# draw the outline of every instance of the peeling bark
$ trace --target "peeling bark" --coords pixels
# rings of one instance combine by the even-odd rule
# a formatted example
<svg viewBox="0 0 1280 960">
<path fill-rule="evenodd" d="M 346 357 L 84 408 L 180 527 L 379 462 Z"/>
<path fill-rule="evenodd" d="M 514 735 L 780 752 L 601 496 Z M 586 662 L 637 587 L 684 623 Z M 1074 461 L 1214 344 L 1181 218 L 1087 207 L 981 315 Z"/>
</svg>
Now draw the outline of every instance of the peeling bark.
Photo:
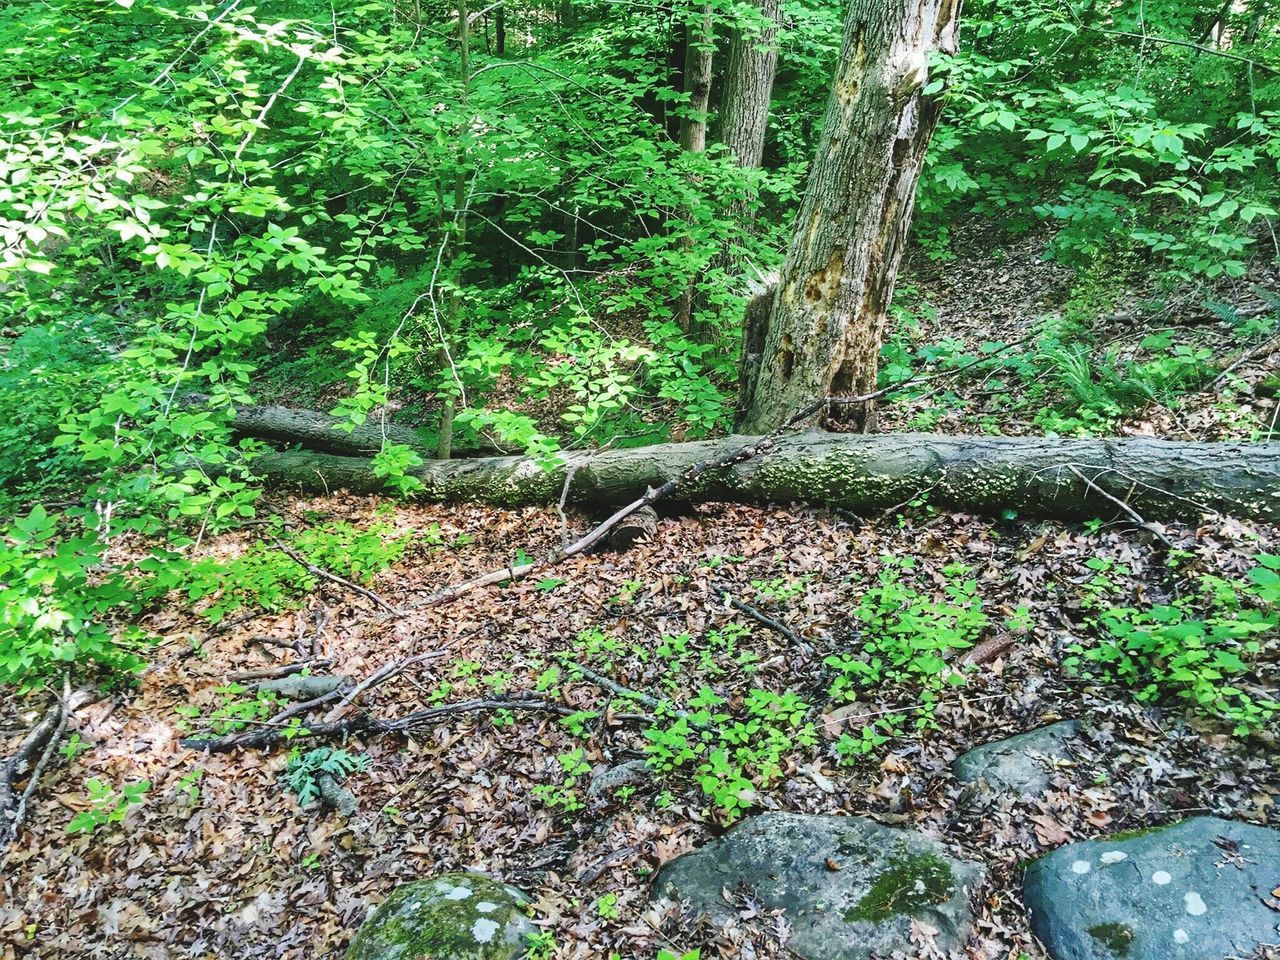
<svg viewBox="0 0 1280 960">
<path fill-rule="evenodd" d="M 852 0 L 846 18 L 844 41 L 809 182 L 773 303 L 766 344 L 751 381 L 743 383 L 745 402 L 737 427 L 745 432 L 767 433 L 822 396 L 860 395 L 875 390 L 881 339 L 926 149 L 938 119 L 940 103 L 922 95 L 931 50 L 953 50 L 960 0 Z M 859 430 L 875 429 L 874 406 L 852 404 L 833 414 Z"/>
</svg>

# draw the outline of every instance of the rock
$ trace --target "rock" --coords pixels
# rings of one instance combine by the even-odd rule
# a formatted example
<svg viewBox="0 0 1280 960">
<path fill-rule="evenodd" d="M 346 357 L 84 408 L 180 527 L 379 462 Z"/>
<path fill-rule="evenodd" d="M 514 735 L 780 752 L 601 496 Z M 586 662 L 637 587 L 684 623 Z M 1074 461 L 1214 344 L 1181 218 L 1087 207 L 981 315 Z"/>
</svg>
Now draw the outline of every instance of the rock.
<svg viewBox="0 0 1280 960">
<path fill-rule="evenodd" d="M 954 775 L 961 783 L 978 783 L 984 781 L 992 790 L 1028 795 L 1041 794 L 1050 784 L 1053 761 L 1069 760 L 1071 756 L 1065 742 L 1078 733 L 1081 725 L 1075 720 L 1066 720 L 1003 740 L 974 748 L 956 759 L 953 764 Z"/>
<path fill-rule="evenodd" d="M 787 948 L 805 960 L 861 960 L 897 949 L 915 951 L 909 940 L 913 917 L 937 930 L 937 946 L 945 951 L 958 949 L 965 942 L 973 919 L 968 896 L 986 874 L 980 865 L 950 858 L 941 844 L 917 832 L 882 826 L 866 818 L 785 814 L 756 815 L 700 849 L 670 862 L 660 871 L 653 895 L 687 899 L 695 910 L 722 924 L 737 915 L 722 897 L 722 889 L 743 890 L 771 909 L 782 908 L 793 932 Z"/>
<path fill-rule="evenodd" d="M 264 681 L 258 684 L 257 692 L 273 692 L 286 699 L 295 700 L 309 700 L 328 694 L 341 687 L 347 678 L 341 676 L 325 675 L 306 675 L 297 674 Z"/>
<path fill-rule="evenodd" d="M 654 777 L 645 760 L 638 759 L 628 761 L 603 771 L 592 779 L 587 792 L 587 799 L 592 802 L 602 801 L 610 798 L 614 790 L 624 786 L 650 783 Z"/>
<path fill-rule="evenodd" d="M 1272 893 L 1280 883 L 1280 831 L 1211 817 L 1197 817 L 1172 826 L 1100 840 L 1069 844 L 1033 862 L 1026 871 L 1024 896 L 1035 932 L 1055 960 L 1221 960 L 1252 955 L 1260 945 L 1280 942 L 1280 905 Z"/>
<path fill-rule="evenodd" d="M 528 936 L 536 932 L 524 909 L 529 899 L 518 890 L 481 874 L 453 873 L 400 886 L 365 921 L 348 950 L 345 960 L 515 960 L 526 953 Z"/>
</svg>

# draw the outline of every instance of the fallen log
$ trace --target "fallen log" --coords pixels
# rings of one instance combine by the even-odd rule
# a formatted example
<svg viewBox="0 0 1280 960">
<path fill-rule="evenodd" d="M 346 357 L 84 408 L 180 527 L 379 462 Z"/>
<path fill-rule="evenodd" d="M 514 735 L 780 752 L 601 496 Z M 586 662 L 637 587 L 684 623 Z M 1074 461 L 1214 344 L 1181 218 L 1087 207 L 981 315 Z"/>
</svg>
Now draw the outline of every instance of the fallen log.
<svg viewBox="0 0 1280 960">
<path fill-rule="evenodd" d="M 241 405 L 236 408 L 230 425 L 236 435 L 263 440 L 282 445 L 299 445 L 310 450 L 346 456 L 370 457 L 382 450 L 385 443 L 407 445 L 424 458 L 434 458 L 434 449 L 422 439 L 414 429 L 372 417 L 350 431 L 338 426 L 342 421 L 318 411 L 280 406 Z"/>
<path fill-rule="evenodd" d="M 1280 519 L 1280 443 L 1186 443 L 1146 438 L 1067 439 L 889 434 L 866 435 L 811 432 L 767 439 L 761 454 L 706 471 L 667 494 L 670 501 L 807 502 L 862 512 L 880 511 L 911 500 L 927 490 L 929 502 L 942 508 L 992 515 L 1076 519 L 1124 515 L 1116 500 L 1150 520 L 1185 519 L 1213 512 L 1260 519 Z M 568 503 L 604 507 L 625 504 L 682 476 L 695 465 L 717 460 L 760 439 L 736 436 L 710 441 L 563 454 L 559 463 L 548 468 L 522 456 L 427 462 L 408 471 L 424 484 L 418 496 L 435 501 L 478 501 L 510 506 L 558 503 L 569 479 Z M 343 488 L 356 492 L 380 492 L 387 489 L 368 459 L 301 450 L 258 455 L 251 467 L 273 486 L 307 493 Z"/>
<path fill-rule="evenodd" d="M 416 429 L 374 416 L 355 428 L 348 430 L 349 422 L 315 410 L 274 405 L 246 405 L 236 407 L 230 423 L 234 435 L 266 441 L 277 446 L 300 446 L 310 450 L 344 456 L 373 457 L 388 443 L 407 446 L 424 459 L 435 459 L 435 444 L 426 442 Z M 454 451 L 454 457 L 504 453 L 498 444 L 485 437 L 479 437 Z M 208 400 L 201 394 L 189 394 L 182 400 L 186 405 L 199 406 Z"/>
</svg>

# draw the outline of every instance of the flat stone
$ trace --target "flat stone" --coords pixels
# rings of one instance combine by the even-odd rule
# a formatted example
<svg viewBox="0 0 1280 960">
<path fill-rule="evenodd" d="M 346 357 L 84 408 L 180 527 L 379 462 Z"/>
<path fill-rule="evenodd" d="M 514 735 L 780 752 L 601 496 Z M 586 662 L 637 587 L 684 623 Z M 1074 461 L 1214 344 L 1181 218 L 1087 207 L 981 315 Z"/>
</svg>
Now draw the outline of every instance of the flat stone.
<svg viewBox="0 0 1280 960">
<path fill-rule="evenodd" d="M 786 947 L 804 960 L 861 960 L 896 950 L 914 951 L 909 939 L 913 917 L 937 929 L 937 946 L 944 951 L 957 950 L 966 940 L 973 920 L 968 895 L 986 876 L 983 866 L 949 857 L 941 844 L 916 831 L 886 827 L 865 818 L 774 813 L 752 817 L 702 848 L 668 863 L 660 872 L 652 895 L 688 900 L 694 910 L 721 924 L 737 915 L 721 894 L 723 889 L 744 891 L 771 909 L 782 909 L 793 931 Z"/>
<path fill-rule="evenodd" d="M 1280 831 L 1211 817 L 1196 817 L 1176 825 L 1100 840 L 1069 844 L 1031 863 L 1025 874 L 1024 897 L 1035 932 L 1055 960 L 1214 960 L 1250 956 L 1261 945 L 1280 942 L 1280 912 L 1266 902 L 1280 883 Z"/>
<path fill-rule="evenodd" d="M 527 953 L 527 937 L 537 931 L 524 910 L 529 899 L 520 891 L 481 874 L 452 873 L 399 886 L 366 920 L 347 951 L 346 960 L 516 960 Z"/>
<path fill-rule="evenodd" d="M 1065 720 L 1003 740 L 977 747 L 958 757 L 953 764 L 953 773 L 961 783 L 984 783 L 993 790 L 1026 795 L 1039 795 L 1050 785 L 1053 762 L 1069 760 L 1071 756 L 1065 742 L 1078 733 L 1081 726 L 1075 720 Z"/>
</svg>

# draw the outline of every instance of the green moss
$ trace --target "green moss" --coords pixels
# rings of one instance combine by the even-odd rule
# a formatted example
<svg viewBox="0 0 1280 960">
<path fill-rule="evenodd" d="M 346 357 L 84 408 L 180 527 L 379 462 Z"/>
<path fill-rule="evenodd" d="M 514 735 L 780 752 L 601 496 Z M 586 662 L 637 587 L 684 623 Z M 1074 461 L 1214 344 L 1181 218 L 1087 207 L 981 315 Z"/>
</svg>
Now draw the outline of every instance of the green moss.
<svg viewBox="0 0 1280 960">
<path fill-rule="evenodd" d="M 507 960 L 524 952 L 523 946 L 512 946 L 503 934 L 514 924 L 521 924 L 532 932 L 519 909 L 523 899 L 493 879 L 471 874 L 451 874 L 432 880 L 407 884 L 394 891 L 361 928 L 348 950 L 347 960 L 433 960 L 446 957 L 467 960 Z M 475 925 L 480 919 L 497 924 L 493 938 L 482 942 L 477 939 Z M 459 887 L 465 887 L 469 895 L 457 899 L 448 894 Z M 476 906 L 486 900 L 494 906 L 483 913 Z"/>
<path fill-rule="evenodd" d="M 1088 930 L 1089 934 L 1096 940 L 1110 950 L 1113 955 L 1121 957 L 1127 956 L 1130 947 L 1136 937 L 1134 931 L 1125 924 L 1112 922 L 1091 926 Z"/>
<path fill-rule="evenodd" d="M 874 882 L 866 895 L 843 916 L 847 922 L 863 921 L 878 922 L 899 914 L 912 914 L 925 907 L 947 902 L 955 891 L 954 875 L 948 864 L 936 855 L 899 853 L 890 860 L 887 868 Z"/>
<path fill-rule="evenodd" d="M 1100 842 L 1117 842 L 1155 834 L 1174 826 L 1183 821 L 1176 821 L 1172 823 L 1142 828 L 1138 828 L 1120 831 L 1103 838 L 1099 838 Z"/>
</svg>

